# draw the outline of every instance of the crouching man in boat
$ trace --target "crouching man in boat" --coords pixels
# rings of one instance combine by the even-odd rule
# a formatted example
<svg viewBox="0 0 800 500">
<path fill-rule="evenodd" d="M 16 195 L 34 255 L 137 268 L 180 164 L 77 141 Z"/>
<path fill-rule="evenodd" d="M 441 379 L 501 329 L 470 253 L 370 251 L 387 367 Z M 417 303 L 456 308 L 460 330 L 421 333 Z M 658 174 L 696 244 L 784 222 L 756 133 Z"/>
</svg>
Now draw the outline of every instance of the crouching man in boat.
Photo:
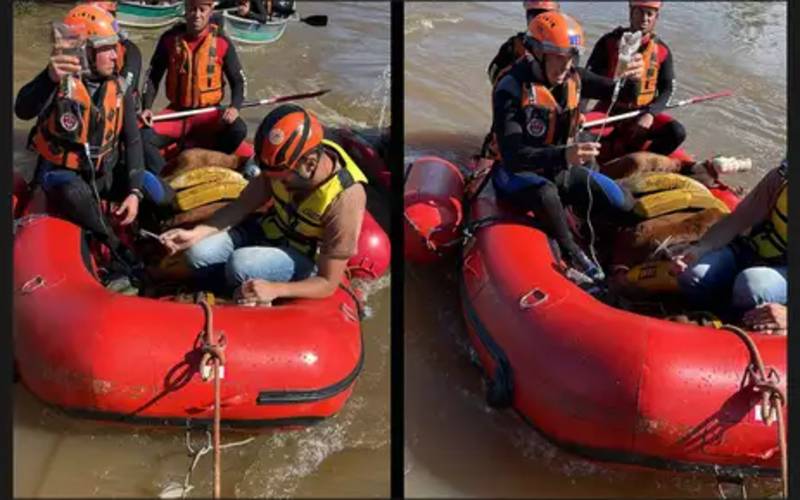
<svg viewBox="0 0 800 500">
<path fill-rule="evenodd" d="M 604 275 L 601 269 L 587 257 L 572 235 L 562 201 L 578 207 L 587 207 L 588 197 L 592 197 L 594 209 L 613 213 L 628 212 L 633 208 L 633 197 L 612 180 L 586 167 L 598 154 L 599 143 L 584 141 L 574 142 L 581 118 L 578 106 L 583 93 L 593 98 L 610 96 L 614 86 L 612 79 L 587 74 L 582 78 L 576 68 L 577 59 L 584 43 L 583 30 L 573 18 L 559 12 L 552 11 L 540 14 L 531 21 L 525 40 L 528 53 L 516 62 L 497 84 L 493 96 L 493 132 L 500 150 L 501 162 L 494 168 L 492 180 L 499 197 L 528 210 L 533 210 L 549 234 L 556 239 L 567 263 L 590 279 L 602 280 Z"/>
<path fill-rule="evenodd" d="M 343 149 L 335 143 L 324 139 L 323 128 L 313 114 L 296 105 L 283 105 L 270 112 L 260 125 L 255 138 L 255 158 L 262 170 L 262 175 L 251 180 L 239 198 L 214 214 L 209 221 L 190 230 L 175 229 L 162 233 L 162 241 L 172 253 L 188 248 L 186 259 L 199 278 L 225 282 L 239 300 L 245 302 L 270 303 L 273 299 L 290 297 L 323 298 L 333 293 L 341 282 L 349 258 L 355 254 L 366 205 L 365 176 Z M 266 217 L 252 213 L 270 200 L 274 203 Z"/>
<path fill-rule="evenodd" d="M 619 49 L 622 37 L 625 33 L 641 32 L 641 42 L 638 50 L 633 56 L 641 66 L 641 75 L 638 79 L 639 84 L 636 93 L 629 97 L 620 97 L 610 110 L 612 114 L 640 110 L 646 111 L 636 120 L 632 120 L 616 126 L 615 131 L 603 141 L 603 158 L 610 159 L 641 150 L 650 140 L 648 151 L 664 155 L 672 154 L 684 141 L 687 136 L 684 127 L 668 114 L 663 112 L 673 95 L 675 76 L 672 53 L 662 39 L 655 34 L 655 28 L 663 1 L 629 0 L 630 27 L 619 27 L 598 40 L 587 63 L 587 70 L 616 79 L 620 70 Z M 603 99 L 595 107 L 595 111 L 608 112 L 612 103 L 610 99 Z"/>
<path fill-rule="evenodd" d="M 121 262 L 130 266 L 135 265 L 136 259 L 120 242 L 108 225 L 98 203 L 101 198 L 120 203 L 114 212 L 123 226 L 133 223 L 140 211 L 140 203 L 146 196 L 143 186 L 145 174 L 141 140 L 137 125 L 136 110 L 132 94 L 125 93 L 124 84 L 117 74 L 119 38 L 113 16 L 97 6 L 82 4 L 72 9 L 62 22 L 86 45 L 86 68 L 82 66 L 79 49 L 56 46 L 47 68 L 19 91 L 15 105 L 15 113 L 22 120 L 38 117 L 37 125 L 32 129 L 29 146 L 39 154 L 35 180 L 42 188 L 51 212 L 75 223 L 92 232 L 108 245 Z"/>
<path fill-rule="evenodd" d="M 733 212 L 713 225 L 699 241 L 674 259 L 680 288 L 692 301 L 702 304 L 729 299 L 733 308 L 744 312 L 743 323 L 754 330 L 766 330 L 786 334 L 788 215 L 788 187 L 787 170 L 788 164 L 785 159 L 780 166 L 771 170 L 739 204 Z"/>
<path fill-rule="evenodd" d="M 170 105 L 164 112 L 189 110 L 219 105 L 223 100 L 226 79 L 231 88 L 231 103 L 220 115 L 214 112 L 159 123 L 154 129 L 153 140 L 159 149 L 189 136 L 201 136 L 217 141 L 214 148 L 229 155 L 235 151 L 247 135 L 247 126 L 238 113 L 244 99 L 245 77 L 234 46 L 217 24 L 210 22 L 213 9 L 213 0 L 186 0 L 185 5 L 186 22 L 171 28 L 160 37 L 150 63 L 143 95 L 141 117 L 146 126 L 152 126 L 153 113 L 151 107 L 156 97 L 161 80 L 166 71 L 166 95 Z"/>
</svg>

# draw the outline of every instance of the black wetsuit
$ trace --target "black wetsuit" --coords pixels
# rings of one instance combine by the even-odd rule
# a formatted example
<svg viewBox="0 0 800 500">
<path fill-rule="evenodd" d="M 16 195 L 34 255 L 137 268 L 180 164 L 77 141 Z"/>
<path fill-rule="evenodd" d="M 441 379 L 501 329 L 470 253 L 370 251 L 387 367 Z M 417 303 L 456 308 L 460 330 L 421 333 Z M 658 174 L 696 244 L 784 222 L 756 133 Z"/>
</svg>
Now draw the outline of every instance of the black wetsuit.
<svg viewBox="0 0 800 500">
<path fill-rule="evenodd" d="M 593 198 L 593 209 L 617 213 L 630 211 L 634 201 L 630 194 L 607 177 L 580 166 L 567 167 L 566 150 L 568 124 L 557 123 L 553 144 L 545 144 L 546 131 L 532 136 L 526 114 L 521 105 L 522 84 L 529 82 L 543 82 L 547 79 L 538 63 L 530 56 L 514 65 L 509 73 L 499 81 L 493 96 L 493 130 L 497 139 L 502 162 L 494 169 L 492 180 L 499 196 L 526 210 L 533 210 L 544 226 L 569 256 L 577 255 L 580 251 L 570 231 L 562 200 L 569 205 L 574 205 L 585 210 L 588 203 L 587 182 Z M 582 84 L 581 97 L 606 98 L 613 92 L 614 82 L 610 79 L 577 69 Z M 551 93 L 561 107 L 566 106 L 566 84 L 551 88 Z M 627 95 L 636 90 L 634 85 L 626 85 L 621 91 Z"/>
<path fill-rule="evenodd" d="M 119 147 L 107 155 L 95 171 L 87 164 L 81 166 L 80 171 L 64 168 L 53 164 L 39 156 L 34 180 L 42 187 L 48 202 L 48 206 L 54 214 L 71 221 L 96 234 L 114 250 L 119 250 L 119 241 L 110 229 L 108 222 L 101 218 L 100 210 L 92 187 L 93 183 L 100 197 L 113 201 L 120 201 L 136 190 L 142 193 L 147 202 L 155 204 L 162 200 L 155 200 L 149 196 L 148 186 L 157 183 L 161 189 L 169 189 L 153 176 L 145 173 L 142 144 L 137 124 L 136 108 L 131 93 L 125 93 L 124 98 L 123 124 L 119 140 Z M 58 85 L 51 80 L 46 69 L 19 91 L 15 104 L 15 114 L 21 120 L 31 120 L 47 112 Z M 99 82 L 84 80 L 93 100 L 98 96 Z M 120 151 L 124 151 L 124 158 L 120 158 Z M 171 199 L 164 201 L 169 205 Z"/>
</svg>

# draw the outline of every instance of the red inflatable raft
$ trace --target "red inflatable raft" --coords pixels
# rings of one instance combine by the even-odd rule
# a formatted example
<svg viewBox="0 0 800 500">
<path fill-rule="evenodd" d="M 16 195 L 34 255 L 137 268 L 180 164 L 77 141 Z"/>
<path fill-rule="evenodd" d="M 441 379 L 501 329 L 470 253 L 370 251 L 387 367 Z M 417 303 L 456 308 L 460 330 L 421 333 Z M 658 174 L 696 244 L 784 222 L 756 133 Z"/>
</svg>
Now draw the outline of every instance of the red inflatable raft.
<svg viewBox="0 0 800 500">
<path fill-rule="evenodd" d="M 474 223 L 462 248 L 460 280 L 462 307 L 470 338 L 487 378 L 489 404 L 496 407 L 510 406 L 556 445 L 590 459 L 683 471 L 703 471 L 721 474 L 776 475 L 781 469 L 781 455 L 776 422 L 766 425 L 761 412 L 764 392 L 760 391 L 750 370 L 752 358 L 745 341 L 731 331 L 673 322 L 615 308 L 598 300 L 565 277 L 553 255 L 548 238 L 532 221 L 497 204 L 490 182 L 468 211 L 467 224 Z M 462 196 L 452 186 L 462 189 L 450 162 L 432 157 L 418 159 L 406 181 L 407 206 L 430 204 L 452 213 L 450 198 Z M 766 365 L 771 383 L 786 391 L 787 337 L 750 333 L 749 337 Z M 440 217 L 445 223 L 456 216 Z"/>
<path fill-rule="evenodd" d="M 201 381 L 199 370 L 202 354 L 201 336 L 207 317 L 201 305 L 162 299 L 123 296 L 106 290 L 93 275 L 93 258 L 86 236 L 79 227 L 48 215 L 32 213 L 42 200 L 38 192 L 25 215 L 15 222 L 14 259 L 14 350 L 20 381 L 37 397 L 74 415 L 149 424 L 185 425 L 187 419 L 203 422 L 213 418 L 214 383 Z M 326 299 L 291 299 L 266 308 L 218 304 L 212 308 L 213 331 L 225 333 L 224 378 L 221 385 L 222 420 L 226 425 L 255 427 L 309 424 L 335 414 L 347 402 L 364 362 L 359 302 L 347 283 Z M 365 278 L 381 276 L 388 267 L 389 243 L 386 234 L 367 212 L 356 255 L 350 261 L 351 275 Z"/>
</svg>

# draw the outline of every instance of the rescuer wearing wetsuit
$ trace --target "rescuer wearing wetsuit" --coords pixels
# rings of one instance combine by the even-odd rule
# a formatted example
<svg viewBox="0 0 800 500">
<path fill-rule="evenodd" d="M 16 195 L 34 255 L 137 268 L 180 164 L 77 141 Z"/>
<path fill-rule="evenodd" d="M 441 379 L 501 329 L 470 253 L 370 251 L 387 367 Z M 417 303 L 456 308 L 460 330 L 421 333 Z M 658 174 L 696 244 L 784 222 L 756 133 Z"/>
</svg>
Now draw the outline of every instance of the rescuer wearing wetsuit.
<svg viewBox="0 0 800 500">
<path fill-rule="evenodd" d="M 493 104 L 493 130 L 499 146 L 501 162 L 494 170 L 492 180 L 499 196 L 518 206 L 534 210 L 537 217 L 558 243 L 568 263 L 593 280 L 604 279 L 603 271 L 591 261 L 576 243 L 570 231 L 562 201 L 580 207 L 587 207 L 587 182 L 593 198 L 593 207 L 601 211 L 629 212 L 634 204 L 631 195 L 609 178 L 582 166 L 592 162 L 597 154 L 599 145 L 593 142 L 570 143 L 577 133 L 581 117 L 578 107 L 581 97 L 598 98 L 610 96 L 615 85 L 611 79 L 580 72 L 574 66 L 576 57 L 583 45 L 583 31 L 575 20 L 559 12 L 549 12 L 538 15 L 531 21 L 526 39 L 529 53 L 513 65 L 511 69 L 496 85 Z M 622 93 L 626 95 L 634 90 L 635 84 L 624 85 Z"/>
<path fill-rule="evenodd" d="M 663 112 L 673 95 L 675 75 L 672 53 L 663 40 L 655 35 L 654 31 L 662 2 L 654 1 L 631 0 L 629 4 L 630 14 L 630 27 L 616 29 L 600 38 L 587 63 L 587 70 L 613 78 L 617 69 L 620 39 L 625 32 L 642 31 L 642 41 L 638 53 L 642 58 L 642 73 L 639 87 L 634 95 L 627 99 L 619 98 L 611 111 L 612 115 L 639 109 L 647 111 L 639 117 L 616 125 L 614 133 L 602 141 L 603 158 L 607 160 L 642 149 L 647 141 L 651 141 L 647 150 L 659 154 L 668 155 L 675 151 L 685 140 L 686 134 L 684 127 L 669 115 Z M 610 104 L 610 98 L 599 101 L 595 110 L 606 112 Z"/>
<path fill-rule="evenodd" d="M 124 91 L 122 79 L 117 75 L 117 45 L 119 41 L 113 17 L 98 6 L 80 4 L 67 14 L 64 24 L 86 41 L 89 73 L 81 76 L 81 61 L 76 55 L 64 53 L 58 47 L 54 51 L 47 68 L 19 91 L 15 104 L 15 114 L 22 120 L 39 118 L 29 137 L 29 147 L 38 153 L 35 181 L 42 188 L 51 212 L 77 224 L 93 233 L 127 264 L 135 264 L 135 259 L 120 243 L 101 214 L 97 197 L 121 203 L 114 213 L 121 218 L 120 225 L 132 224 L 139 213 L 140 201 L 145 198 L 144 183 L 145 174 L 141 141 L 137 125 L 135 104 L 132 95 Z M 124 151 L 124 160 L 120 161 L 121 151 Z"/>
<path fill-rule="evenodd" d="M 218 25 L 210 22 L 213 5 L 212 0 L 187 0 L 186 21 L 172 28 L 162 35 L 158 42 L 150 63 L 142 99 L 142 119 L 146 125 L 151 126 L 153 114 L 151 108 L 157 94 L 162 77 L 166 74 L 166 94 L 170 103 L 167 111 L 180 111 L 220 105 L 224 96 L 225 79 L 230 86 L 231 96 L 230 105 L 220 114 L 210 113 L 159 123 L 155 130 L 154 140 L 159 148 L 189 136 L 200 135 L 217 142 L 210 146 L 229 155 L 235 151 L 247 135 L 247 126 L 238 114 L 244 99 L 245 81 L 244 74 L 233 44 Z"/>
<path fill-rule="evenodd" d="M 516 61 L 527 53 L 524 43 L 526 32 L 520 32 L 508 39 L 500 48 L 497 54 L 488 67 L 487 72 L 493 91 L 499 81 L 511 68 Z M 539 14 L 552 11 L 559 11 L 559 3 L 554 1 L 523 0 L 523 6 L 526 11 L 526 16 L 528 24 Z M 499 154 L 494 136 L 490 130 L 485 139 L 481 151 L 481 157 L 498 159 Z M 584 87 L 598 85 L 599 79 L 593 78 L 593 74 L 581 68 L 577 68 Z M 630 64 L 627 70 L 623 72 L 622 77 L 637 75 L 642 66 L 638 60 Z M 602 82 L 604 89 L 607 82 Z M 606 95 L 604 90 L 601 95 Z"/>
</svg>

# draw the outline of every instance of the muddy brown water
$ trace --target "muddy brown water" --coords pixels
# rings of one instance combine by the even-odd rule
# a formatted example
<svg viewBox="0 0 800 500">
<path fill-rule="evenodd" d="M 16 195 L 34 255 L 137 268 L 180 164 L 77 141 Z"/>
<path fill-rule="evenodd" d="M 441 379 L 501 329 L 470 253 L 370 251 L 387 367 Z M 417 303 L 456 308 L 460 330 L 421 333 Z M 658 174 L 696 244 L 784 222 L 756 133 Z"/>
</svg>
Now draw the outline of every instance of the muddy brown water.
<svg viewBox="0 0 800 500">
<path fill-rule="evenodd" d="M 298 496 L 303 497 L 380 497 L 389 495 L 389 281 L 386 277 L 372 285 L 368 301 L 369 317 L 363 322 L 366 364 L 350 400 L 339 414 L 316 426 L 297 431 L 257 434 L 254 443 L 222 452 L 223 496 L 250 497 Z M 342 125 L 373 132 L 389 125 L 389 3 L 319 2 L 297 2 L 301 15 L 328 14 L 330 23 L 325 29 L 292 23 L 280 41 L 264 47 L 239 47 L 240 58 L 247 74 L 247 98 L 252 99 L 329 87 L 334 90 L 321 98 L 302 102 L 329 125 Z M 142 428 L 69 418 L 41 403 L 17 383 L 14 396 L 14 496 L 154 497 L 172 482 L 182 483 L 189 464 L 181 429 Z M 34 6 L 19 11 L 14 20 L 14 92 L 45 67 L 50 48 L 48 22 L 61 18 L 70 5 L 35 1 Z M 14 119 L 14 166 L 30 178 L 34 157 L 23 148 L 31 124 Z M 210 453 L 202 459 L 193 475 L 191 497 L 211 496 L 211 457 Z M 146 67 L 160 31 L 132 30 L 128 33 L 141 49 Z M 267 110 L 255 108 L 242 111 L 251 135 Z M 388 210 L 379 204 L 371 203 L 384 227 L 388 227 Z M 222 443 L 244 439 L 252 434 L 223 432 Z M 163 86 L 157 105 L 163 103 Z"/>
<path fill-rule="evenodd" d="M 558 450 L 510 411 L 495 411 L 486 406 L 480 372 L 471 364 L 465 328 L 460 312 L 455 265 L 452 261 L 430 267 L 405 265 L 405 486 L 406 496 L 553 497 L 712 497 L 717 492 L 714 478 L 592 463 Z M 735 91 L 735 97 L 676 110 L 673 115 L 688 129 L 687 149 L 701 159 L 720 154 L 751 157 L 754 171 L 727 177 L 731 184 L 750 187 L 786 154 L 786 4 L 745 2 L 667 2 L 657 30 L 673 51 L 676 65 L 678 99 L 728 89 Z M 405 131 L 406 163 L 427 153 L 462 163 L 477 151 L 490 124 L 490 88 L 485 71 L 501 42 L 526 27 L 521 2 L 437 2 L 413 3 L 405 5 Z M 627 2 L 562 2 L 563 10 L 583 23 L 590 49 L 602 34 L 627 21 Z M 777 481 L 763 480 L 751 484 L 750 495 L 777 493 Z"/>
</svg>

